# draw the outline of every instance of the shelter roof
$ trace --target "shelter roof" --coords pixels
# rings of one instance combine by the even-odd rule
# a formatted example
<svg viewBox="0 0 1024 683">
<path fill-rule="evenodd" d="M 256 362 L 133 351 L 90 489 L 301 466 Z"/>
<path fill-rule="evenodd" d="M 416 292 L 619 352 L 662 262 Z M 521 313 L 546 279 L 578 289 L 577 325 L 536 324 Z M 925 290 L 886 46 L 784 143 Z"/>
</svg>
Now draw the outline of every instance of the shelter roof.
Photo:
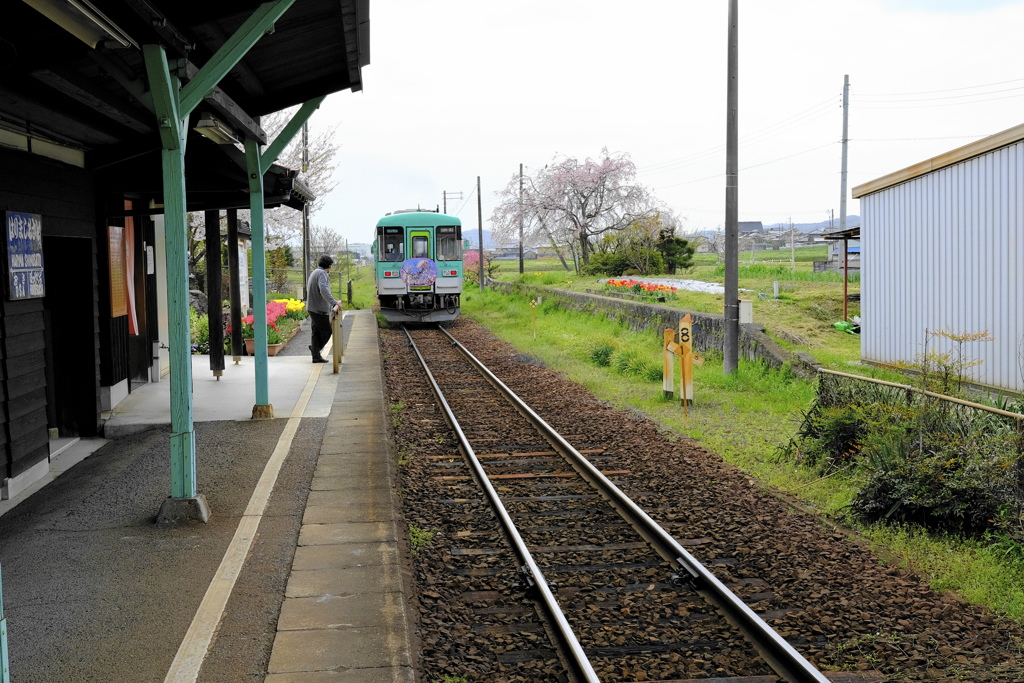
<svg viewBox="0 0 1024 683">
<path fill-rule="evenodd" d="M 85 166 L 117 181 L 119 191 L 142 192 L 160 176 L 158 124 L 146 81 L 141 44 L 161 44 L 184 83 L 195 74 L 262 3 L 254 0 L 24 0 L 4 3 L 5 20 L 0 25 L 0 129 L 84 151 Z M 245 175 L 229 145 L 215 145 L 191 130 L 202 116 L 212 113 L 240 137 L 267 141 L 255 118 L 333 92 L 362 89 L 362 67 L 369 63 L 369 0 L 297 0 L 191 115 L 187 160 L 188 191 L 215 191 L 217 183 L 205 188 L 198 183 L 202 175 L 216 176 L 235 193 L 246 190 Z M 276 179 L 290 174 L 279 166 Z M 303 193 L 296 191 L 291 199 L 300 202 Z"/>
</svg>

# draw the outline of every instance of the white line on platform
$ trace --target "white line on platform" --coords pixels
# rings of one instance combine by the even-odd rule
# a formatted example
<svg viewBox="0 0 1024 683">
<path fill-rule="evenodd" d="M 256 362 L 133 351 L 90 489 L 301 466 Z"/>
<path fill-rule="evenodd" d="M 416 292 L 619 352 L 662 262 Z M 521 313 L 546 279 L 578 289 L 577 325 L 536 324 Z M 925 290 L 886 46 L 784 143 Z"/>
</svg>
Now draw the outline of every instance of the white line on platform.
<svg viewBox="0 0 1024 683">
<path fill-rule="evenodd" d="M 304 411 L 316 384 L 323 366 L 313 364 L 310 376 L 287 422 L 274 451 L 267 463 L 231 542 L 165 678 L 165 683 L 195 683 L 238 576 L 247 557 L 281 468 L 289 452 Z"/>
</svg>

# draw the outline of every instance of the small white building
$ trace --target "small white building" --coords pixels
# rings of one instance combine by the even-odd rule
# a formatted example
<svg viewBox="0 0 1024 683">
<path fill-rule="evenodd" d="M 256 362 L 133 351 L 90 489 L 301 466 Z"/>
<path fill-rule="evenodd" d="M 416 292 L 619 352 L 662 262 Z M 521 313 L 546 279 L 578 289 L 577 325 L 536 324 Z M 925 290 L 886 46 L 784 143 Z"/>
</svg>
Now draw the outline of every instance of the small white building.
<svg viewBox="0 0 1024 683">
<path fill-rule="evenodd" d="M 960 333 L 988 332 L 994 341 L 964 343 L 964 357 L 984 361 L 965 373 L 972 383 L 1024 393 L 1024 124 L 853 188 L 852 196 L 861 200 L 861 239 L 864 247 L 861 275 L 861 354 L 864 361 L 875 363 L 913 362 L 924 350 L 926 330 L 950 330 Z M 952 344 L 933 336 L 928 343 L 928 350 L 956 351 Z"/>
</svg>

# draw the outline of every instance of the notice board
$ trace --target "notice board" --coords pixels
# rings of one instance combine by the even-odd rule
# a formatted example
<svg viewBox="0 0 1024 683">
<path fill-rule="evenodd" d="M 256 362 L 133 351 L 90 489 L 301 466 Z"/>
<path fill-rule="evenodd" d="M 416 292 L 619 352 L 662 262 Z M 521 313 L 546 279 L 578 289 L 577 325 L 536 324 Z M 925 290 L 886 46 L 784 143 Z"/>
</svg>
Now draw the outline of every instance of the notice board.
<svg viewBox="0 0 1024 683">
<path fill-rule="evenodd" d="M 45 296 L 41 215 L 12 211 L 7 211 L 5 218 L 5 238 L 4 243 L 8 276 L 6 280 L 6 293 L 9 300 L 40 298 Z"/>
</svg>

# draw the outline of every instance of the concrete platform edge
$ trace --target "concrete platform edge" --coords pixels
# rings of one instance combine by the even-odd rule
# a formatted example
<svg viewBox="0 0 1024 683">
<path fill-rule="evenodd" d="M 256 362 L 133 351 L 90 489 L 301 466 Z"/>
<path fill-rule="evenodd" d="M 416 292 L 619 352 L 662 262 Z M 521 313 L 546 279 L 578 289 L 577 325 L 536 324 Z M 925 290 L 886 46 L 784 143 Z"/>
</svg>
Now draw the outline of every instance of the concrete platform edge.
<svg viewBox="0 0 1024 683">
<path fill-rule="evenodd" d="M 410 683 L 415 682 L 414 619 L 410 609 L 410 582 L 401 563 L 402 528 L 394 494 L 396 466 L 387 431 L 387 411 L 376 321 L 372 311 L 356 311 L 316 470 L 317 492 L 308 499 L 268 669 L 267 683 L 322 681 Z M 348 476 L 337 478 L 338 454 L 343 454 Z M 376 491 L 376 495 L 356 497 L 358 489 Z M 372 419 L 353 420 L 353 414 L 372 415 Z"/>
</svg>

